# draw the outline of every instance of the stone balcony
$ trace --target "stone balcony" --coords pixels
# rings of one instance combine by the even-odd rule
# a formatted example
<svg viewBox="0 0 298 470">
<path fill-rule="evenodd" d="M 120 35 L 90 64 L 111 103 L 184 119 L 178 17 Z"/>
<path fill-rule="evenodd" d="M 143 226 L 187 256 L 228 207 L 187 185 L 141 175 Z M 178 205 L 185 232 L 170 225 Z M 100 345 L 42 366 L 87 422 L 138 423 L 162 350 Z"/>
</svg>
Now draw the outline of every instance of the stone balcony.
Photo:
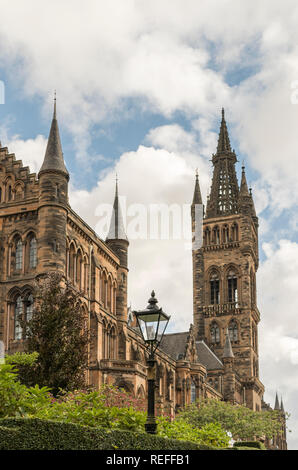
<svg viewBox="0 0 298 470">
<path fill-rule="evenodd" d="M 242 313 L 243 310 L 238 303 L 234 302 L 230 302 L 228 303 L 220 304 L 216 304 L 202 307 L 202 309 L 204 316 L 208 317 L 218 315 L 216 316 L 222 315 L 237 314 L 235 315 Z"/>
</svg>

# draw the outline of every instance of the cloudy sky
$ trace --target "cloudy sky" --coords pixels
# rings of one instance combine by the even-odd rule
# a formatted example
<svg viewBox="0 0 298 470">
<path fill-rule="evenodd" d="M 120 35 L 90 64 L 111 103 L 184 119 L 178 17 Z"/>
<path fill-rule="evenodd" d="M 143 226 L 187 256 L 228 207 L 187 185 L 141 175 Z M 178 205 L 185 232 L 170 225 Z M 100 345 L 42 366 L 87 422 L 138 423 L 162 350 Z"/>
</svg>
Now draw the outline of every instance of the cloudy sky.
<svg viewBox="0 0 298 470">
<path fill-rule="evenodd" d="M 298 193 L 298 6 L 295 0 L 274 1 L 232 0 L 124 0 L 53 0 L 49 2 L 38 0 L 0 0 L 0 77 L 5 89 L 5 104 L 0 104 L 0 133 L 2 144 L 37 172 L 43 159 L 52 113 L 54 88 L 57 92 L 58 115 L 65 160 L 71 175 L 70 202 L 75 210 L 102 235 L 101 207 L 113 201 L 116 172 L 124 208 L 136 204 L 188 204 L 192 198 L 195 169 L 198 168 L 204 201 L 209 189 L 212 172 L 210 157 L 215 151 L 222 107 L 225 107 L 231 142 L 238 156 L 238 175 L 243 160 L 252 189 L 260 222 L 260 265 L 258 273 L 258 302 L 262 317 L 260 325 L 260 374 L 266 388 L 265 400 L 273 404 L 276 390 L 282 395 L 286 409 L 291 413 L 289 443 L 291 448 L 298 448 L 298 413 L 296 396 L 298 391 L 298 299 L 298 217 L 297 213 Z M 161 304 L 172 316 L 170 330 L 187 330 L 192 320 L 192 288 L 191 253 L 186 240 L 138 240 L 130 242 L 129 298 L 134 308 L 144 307 L 153 287 Z"/>
</svg>

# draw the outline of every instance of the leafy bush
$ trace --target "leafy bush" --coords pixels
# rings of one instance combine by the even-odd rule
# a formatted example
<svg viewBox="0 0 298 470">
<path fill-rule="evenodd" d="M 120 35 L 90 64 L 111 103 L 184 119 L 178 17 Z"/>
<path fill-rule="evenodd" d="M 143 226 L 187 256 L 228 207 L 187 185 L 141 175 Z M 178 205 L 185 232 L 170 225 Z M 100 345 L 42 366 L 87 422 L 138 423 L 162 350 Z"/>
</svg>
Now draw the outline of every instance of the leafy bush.
<svg viewBox="0 0 298 470">
<path fill-rule="evenodd" d="M 36 365 L 38 357 L 38 352 L 28 353 L 22 353 L 18 352 L 12 355 L 7 355 L 5 358 L 5 363 L 8 364 L 14 365 L 19 379 L 21 383 L 30 387 L 36 384 L 36 369 L 37 365 Z"/>
<path fill-rule="evenodd" d="M 122 450 L 217 450 L 211 446 L 198 445 L 194 443 L 162 438 L 163 437 L 146 434 L 141 435 L 137 433 L 117 430 L 108 430 L 97 428 L 93 428 L 67 423 L 61 423 L 37 419 L 2 419 L 0 422 L 0 450 L 66 450 L 70 449 L 75 450 L 113 450 L 117 449 Z"/>
<path fill-rule="evenodd" d="M 211 399 L 205 399 L 189 406 L 178 414 L 176 418 L 178 420 L 182 419 L 195 427 L 200 428 L 206 424 L 216 422 L 220 423 L 223 429 L 231 433 L 234 439 L 251 440 L 261 438 L 265 436 L 271 438 L 282 431 L 283 425 L 279 411 L 274 410 L 257 412 L 250 409 L 243 405 L 233 405 L 227 402 Z"/>
<path fill-rule="evenodd" d="M 2 364 L 0 367 L 0 418 L 5 417 L 15 417 L 24 416 L 29 413 L 34 414 L 38 412 L 42 408 L 50 404 L 50 400 L 49 389 L 46 387 L 41 388 L 37 385 L 34 387 L 27 387 L 19 382 L 14 366 L 7 364 Z"/>
<path fill-rule="evenodd" d="M 161 436 L 176 439 L 181 439 L 200 444 L 212 445 L 220 448 L 228 446 L 230 438 L 218 423 L 209 423 L 200 428 L 194 426 L 182 419 L 171 422 L 162 416 L 157 419 L 158 423 L 158 434 Z"/>
<path fill-rule="evenodd" d="M 40 409 L 32 415 L 39 418 L 60 421 L 68 423 L 72 423 L 94 427 L 101 427 L 109 429 L 114 429 L 131 430 L 137 432 L 144 432 L 144 427 L 146 419 L 146 413 L 136 410 L 131 406 L 125 407 L 111 406 L 107 406 L 105 395 L 98 391 L 91 392 L 80 392 L 67 394 L 59 399 L 53 398 L 50 404 Z"/>
<path fill-rule="evenodd" d="M 233 443 L 234 447 L 240 447 L 253 448 L 261 450 L 266 450 L 266 448 L 264 444 L 262 442 L 258 441 L 241 441 Z"/>
</svg>

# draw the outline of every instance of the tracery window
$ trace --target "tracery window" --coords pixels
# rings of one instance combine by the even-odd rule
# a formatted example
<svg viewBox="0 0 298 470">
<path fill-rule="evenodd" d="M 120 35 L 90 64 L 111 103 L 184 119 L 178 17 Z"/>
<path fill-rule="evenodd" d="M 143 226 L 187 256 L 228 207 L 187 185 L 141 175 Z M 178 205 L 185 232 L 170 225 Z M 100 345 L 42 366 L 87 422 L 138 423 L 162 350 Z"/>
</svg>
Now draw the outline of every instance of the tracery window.
<svg viewBox="0 0 298 470">
<path fill-rule="evenodd" d="M 206 245 L 210 245 L 210 231 L 209 227 L 207 227 L 204 232 L 204 244 Z"/>
<path fill-rule="evenodd" d="M 224 225 L 222 233 L 223 233 L 223 243 L 228 243 L 229 241 L 229 229 L 228 225 Z"/>
<path fill-rule="evenodd" d="M 15 303 L 14 322 L 14 340 L 18 340 L 22 339 L 22 331 L 21 322 L 23 314 L 23 302 L 21 296 L 17 296 Z"/>
<path fill-rule="evenodd" d="M 26 320 L 27 322 L 31 321 L 33 313 L 33 307 L 34 301 L 33 296 L 34 295 L 30 294 L 27 299 L 26 304 Z"/>
<path fill-rule="evenodd" d="M 220 291 L 219 289 L 220 283 L 218 275 L 215 271 L 214 273 L 211 274 L 210 279 L 210 302 L 212 305 L 215 304 L 219 304 L 220 302 Z"/>
<path fill-rule="evenodd" d="M 232 226 L 232 241 L 238 241 L 238 226 L 235 222 Z"/>
<path fill-rule="evenodd" d="M 228 328 L 229 336 L 231 342 L 235 342 L 238 341 L 238 326 L 236 321 L 235 320 L 231 320 L 231 321 Z"/>
<path fill-rule="evenodd" d="M 8 187 L 8 190 L 7 195 L 8 201 L 10 201 L 12 200 L 12 188 L 10 184 Z"/>
<path fill-rule="evenodd" d="M 233 303 L 237 303 L 238 299 L 237 282 L 237 278 L 236 273 L 232 270 L 230 270 L 227 277 L 228 285 L 228 302 Z"/>
<path fill-rule="evenodd" d="M 220 341 L 220 331 L 218 326 L 216 322 L 213 322 L 210 329 L 211 343 L 214 344 L 218 344 Z"/>
<path fill-rule="evenodd" d="M 19 237 L 16 242 L 15 262 L 15 268 L 16 270 L 20 270 L 22 269 L 23 259 L 23 245 L 21 240 Z"/>
<path fill-rule="evenodd" d="M 220 231 L 218 226 L 217 226 L 213 228 L 213 243 L 215 244 L 219 244 L 220 242 Z"/>
<path fill-rule="evenodd" d="M 36 238 L 34 237 L 32 237 L 29 243 L 29 267 L 31 268 L 35 268 L 37 264 L 37 245 Z"/>
</svg>

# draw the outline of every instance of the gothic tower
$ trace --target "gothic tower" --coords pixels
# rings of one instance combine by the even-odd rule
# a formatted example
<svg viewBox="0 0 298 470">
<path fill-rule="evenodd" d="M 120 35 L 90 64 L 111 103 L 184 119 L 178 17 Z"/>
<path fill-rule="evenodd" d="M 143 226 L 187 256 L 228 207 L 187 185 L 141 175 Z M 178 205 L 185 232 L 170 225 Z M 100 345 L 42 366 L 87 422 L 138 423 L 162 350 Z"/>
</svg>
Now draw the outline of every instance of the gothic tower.
<svg viewBox="0 0 298 470">
<path fill-rule="evenodd" d="M 244 167 L 242 167 L 242 177 L 239 189 L 235 165 L 237 161 L 236 154 L 231 148 L 229 136 L 223 110 L 216 154 L 212 155 L 213 175 L 210 196 L 207 201 L 206 213 L 203 220 L 203 245 L 193 249 L 193 262 L 194 322 L 198 339 L 204 340 L 221 360 L 224 355 L 225 336 L 227 329 L 233 352 L 233 366 L 241 384 L 241 391 L 237 401 L 243 402 L 256 411 L 261 408 L 261 399 L 264 389 L 259 379 L 258 354 L 258 341 L 257 328 L 260 318 L 256 302 L 256 273 L 258 266 L 258 219 L 256 215 L 251 191 L 248 190 Z M 196 181 L 194 200 L 201 204 L 198 195 L 198 181 Z"/>
<path fill-rule="evenodd" d="M 65 274 L 66 254 L 66 231 L 67 219 L 68 197 L 68 187 L 69 175 L 64 162 L 56 112 L 56 99 L 55 97 L 53 117 L 44 160 L 38 175 L 39 181 L 39 196 L 38 219 L 39 232 L 38 245 L 38 255 L 39 271 L 44 272 L 57 270 Z"/>
</svg>

